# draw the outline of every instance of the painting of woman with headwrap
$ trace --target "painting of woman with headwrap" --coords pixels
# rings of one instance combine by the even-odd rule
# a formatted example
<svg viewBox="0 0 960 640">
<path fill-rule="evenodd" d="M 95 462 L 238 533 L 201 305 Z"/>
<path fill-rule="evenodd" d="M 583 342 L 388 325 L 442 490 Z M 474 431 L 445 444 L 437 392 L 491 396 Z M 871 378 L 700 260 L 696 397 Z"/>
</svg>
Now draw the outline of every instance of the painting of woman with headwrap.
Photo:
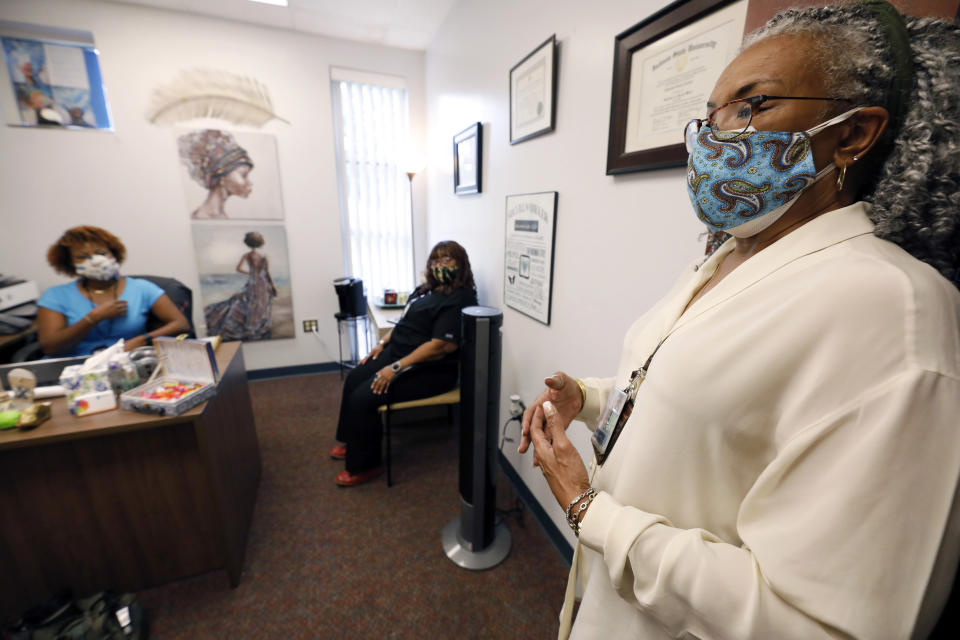
<svg viewBox="0 0 960 640">
<path fill-rule="evenodd" d="M 282 219 L 283 215 L 276 155 L 275 139 L 271 135 L 227 131 L 216 129 L 202 129 L 177 134 L 177 143 L 180 160 L 185 170 L 182 175 L 185 193 L 192 219 Z M 257 190 L 250 175 L 256 165 L 257 171 Z"/>
</svg>

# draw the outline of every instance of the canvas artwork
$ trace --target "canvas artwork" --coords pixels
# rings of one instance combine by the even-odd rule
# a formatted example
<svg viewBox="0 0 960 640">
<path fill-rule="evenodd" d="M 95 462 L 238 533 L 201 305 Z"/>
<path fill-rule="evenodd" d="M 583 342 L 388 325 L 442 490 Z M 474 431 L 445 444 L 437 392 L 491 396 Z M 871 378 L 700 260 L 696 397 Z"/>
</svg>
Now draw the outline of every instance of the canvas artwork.
<svg viewBox="0 0 960 640">
<path fill-rule="evenodd" d="M 96 50 L 92 46 L 68 45 L 22 38 L 4 37 L 0 40 L 19 110 L 19 124 L 31 126 L 56 126 L 110 129 L 112 124 L 101 81 Z"/>
<path fill-rule="evenodd" d="M 254 341 L 295 337 L 289 264 L 285 229 L 281 224 L 193 223 L 193 238 L 198 267 L 203 313 L 207 335 L 219 335 L 225 340 Z"/>
<path fill-rule="evenodd" d="M 176 130 L 178 152 L 187 213 L 194 220 L 214 219 L 225 220 L 282 220 L 284 216 L 275 137 L 268 134 L 210 129 L 189 130 L 180 128 Z"/>
</svg>

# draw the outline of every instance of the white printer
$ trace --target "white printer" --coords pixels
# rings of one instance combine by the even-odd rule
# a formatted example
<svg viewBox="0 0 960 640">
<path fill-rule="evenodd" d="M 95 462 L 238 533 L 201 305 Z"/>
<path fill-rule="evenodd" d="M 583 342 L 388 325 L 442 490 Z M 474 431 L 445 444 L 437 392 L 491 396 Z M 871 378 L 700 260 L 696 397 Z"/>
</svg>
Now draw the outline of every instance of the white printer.
<svg viewBox="0 0 960 640">
<path fill-rule="evenodd" d="M 38 312 L 35 302 L 39 294 L 36 282 L 9 276 L 0 276 L 0 335 L 16 333 L 29 327 Z"/>
</svg>

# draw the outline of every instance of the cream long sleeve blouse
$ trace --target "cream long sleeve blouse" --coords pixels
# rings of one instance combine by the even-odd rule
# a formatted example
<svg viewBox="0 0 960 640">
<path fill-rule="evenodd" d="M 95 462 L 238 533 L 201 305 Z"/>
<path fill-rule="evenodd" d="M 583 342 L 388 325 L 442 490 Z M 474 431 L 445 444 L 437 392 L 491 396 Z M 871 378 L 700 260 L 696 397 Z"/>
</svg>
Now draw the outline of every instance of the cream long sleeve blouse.
<svg viewBox="0 0 960 640">
<path fill-rule="evenodd" d="M 572 636 L 584 639 L 696 637 L 738 639 L 907 638 L 928 633 L 948 593 L 958 554 L 958 509 L 954 499 L 960 473 L 960 293 L 946 279 L 890 242 L 876 238 L 862 202 L 817 217 L 749 259 L 684 312 L 687 303 L 733 246 L 729 241 L 699 269 L 691 268 L 662 301 L 633 325 L 626 336 L 616 379 L 586 379 L 587 397 L 580 419 L 594 426 L 612 385 L 622 388 L 665 336 L 618 442 L 593 480 L 599 493 L 581 524 L 585 588 Z"/>
</svg>

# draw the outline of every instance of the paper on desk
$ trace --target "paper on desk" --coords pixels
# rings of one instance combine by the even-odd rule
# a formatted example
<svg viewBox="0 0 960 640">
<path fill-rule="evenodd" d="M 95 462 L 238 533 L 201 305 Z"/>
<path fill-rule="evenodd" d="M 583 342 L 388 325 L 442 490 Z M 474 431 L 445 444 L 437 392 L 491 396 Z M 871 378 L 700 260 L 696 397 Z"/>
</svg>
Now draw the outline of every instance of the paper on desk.
<svg viewBox="0 0 960 640">
<path fill-rule="evenodd" d="M 36 387 L 34 390 L 34 395 L 35 399 L 42 399 L 62 396 L 66 395 L 66 391 L 64 387 L 60 385 L 53 385 L 47 386 Z"/>
</svg>

